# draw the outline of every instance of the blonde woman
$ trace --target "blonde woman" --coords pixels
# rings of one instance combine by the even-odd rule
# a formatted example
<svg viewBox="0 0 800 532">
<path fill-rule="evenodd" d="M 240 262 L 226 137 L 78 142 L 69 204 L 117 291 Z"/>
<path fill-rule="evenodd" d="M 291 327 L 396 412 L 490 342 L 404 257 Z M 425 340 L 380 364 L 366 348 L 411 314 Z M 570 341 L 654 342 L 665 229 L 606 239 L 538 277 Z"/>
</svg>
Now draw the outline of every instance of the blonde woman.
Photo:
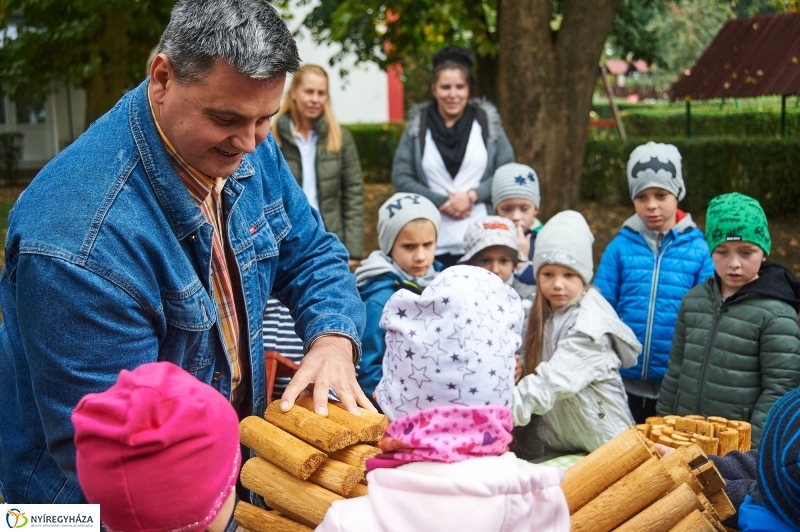
<svg viewBox="0 0 800 532">
<path fill-rule="evenodd" d="M 349 251 L 350 267 L 354 266 L 363 255 L 364 237 L 364 204 L 363 179 L 357 150 L 350 132 L 339 125 L 335 118 L 330 104 L 328 75 L 324 69 L 316 65 L 305 64 L 292 76 L 289 89 L 284 97 L 277 119 L 273 121 L 272 131 L 293 174 L 302 187 L 312 206 L 319 211 L 327 230 L 336 234 Z"/>
<path fill-rule="evenodd" d="M 333 114 L 328 91 L 329 83 L 326 71 L 317 65 L 305 64 L 294 74 L 278 115 L 272 126 L 272 131 L 295 178 L 304 191 L 311 205 L 319 211 L 326 229 L 337 235 L 348 250 L 350 269 L 356 268 L 362 256 L 364 244 L 364 206 L 363 179 L 356 147 L 350 132 L 339 125 Z M 304 340 L 298 337 L 294 329 L 294 321 L 287 308 L 277 299 L 272 298 L 268 301 L 263 318 L 263 337 L 265 350 L 273 350 L 295 362 L 300 362 L 304 353 Z M 290 378 L 280 378 L 275 381 L 273 397 L 279 398 Z"/>
</svg>

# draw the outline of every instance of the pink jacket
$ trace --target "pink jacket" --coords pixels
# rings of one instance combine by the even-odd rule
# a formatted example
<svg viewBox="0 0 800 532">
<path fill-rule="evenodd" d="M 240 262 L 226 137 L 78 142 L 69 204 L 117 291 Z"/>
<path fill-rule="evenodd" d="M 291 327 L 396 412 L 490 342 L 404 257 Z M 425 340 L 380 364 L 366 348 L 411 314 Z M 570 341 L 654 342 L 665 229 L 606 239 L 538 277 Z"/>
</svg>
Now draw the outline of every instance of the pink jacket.
<svg viewBox="0 0 800 532">
<path fill-rule="evenodd" d="M 394 469 L 376 469 L 368 474 L 369 496 L 334 502 L 320 525 L 315 529 L 319 532 L 378 532 L 382 531 L 417 532 L 450 530 L 491 532 L 498 531 L 523 531 L 568 532 L 570 528 L 569 512 L 565 498 L 560 488 L 563 473 L 556 468 L 528 463 L 509 452 L 500 456 L 482 457 L 455 463 L 420 462 L 407 464 Z"/>
</svg>

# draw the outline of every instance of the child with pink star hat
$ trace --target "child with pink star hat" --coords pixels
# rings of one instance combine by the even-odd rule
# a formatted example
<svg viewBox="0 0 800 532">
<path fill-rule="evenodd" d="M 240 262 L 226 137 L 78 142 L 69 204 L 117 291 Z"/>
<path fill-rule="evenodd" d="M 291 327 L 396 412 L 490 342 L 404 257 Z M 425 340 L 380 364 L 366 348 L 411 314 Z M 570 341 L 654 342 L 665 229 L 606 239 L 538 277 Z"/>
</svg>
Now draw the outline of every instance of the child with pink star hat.
<svg viewBox="0 0 800 532">
<path fill-rule="evenodd" d="M 369 496 L 334 502 L 317 531 L 374 531 L 395 530 L 436 531 L 444 529 L 494 531 L 569 531 L 569 512 L 560 485 L 564 473 L 555 468 L 527 463 L 508 451 L 513 423 L 510 406 L 514 384 L 515 353 L 519 346 L 523 312 L 519 296 L 495 274 L 474 266 L 455 266 L 445 270 L 419 294 L 403 290 L 396 292 L 385 305 L 380 324 L 387 332 L 382 378 L 376 389 L 377 402 L 391 421 L 380 444 L 383 454 L 368 461 Z"/>
</svg>

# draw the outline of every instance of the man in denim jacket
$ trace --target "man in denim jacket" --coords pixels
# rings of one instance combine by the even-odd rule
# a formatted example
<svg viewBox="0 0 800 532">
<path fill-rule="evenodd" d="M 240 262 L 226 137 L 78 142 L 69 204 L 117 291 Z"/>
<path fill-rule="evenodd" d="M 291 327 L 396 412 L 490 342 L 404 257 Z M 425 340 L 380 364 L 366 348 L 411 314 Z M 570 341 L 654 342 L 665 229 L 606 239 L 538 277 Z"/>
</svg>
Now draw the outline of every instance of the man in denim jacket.
<svg viewBox="0 0 800 532">
<path fill-rule="evenodd" d="M 119 371 L 157 360 L 175 363 L 229 397 L 241 416 L 262 415 L 265 409 L 265 367 L 262 352 L 262 311 L 271 292 L 291 309 L 308 353 L 280 404 L 287 410 L 303 388 L 314 382 L 317 411 L 324 415 L 329 385 L 349 408 L 371 405 L 356 383 L 354 368 L 365 318 L 364 308 L 347 267 L 347 250 L 324 226 L 293 178 L 268 130 L 278 109 L 286 75 L 299 66 L 296 46 L 284 23 L 265 0 L 212 0 L 203 2 L 181 1 L 175 7 L 147 79 L 44 168 L 21 196 L 11 214 L 6 246 L 6 268 L 0 280 L 0 300 L 4 321 L 0 331 L 0 492 L 7 502 L 52 503 L 85 502 L 76 477 L 71 412 L 84 394 L 106 390 L 116 381 Z M 212 210 L 207 209 L 178 167 L 213 184 Z M 228 308 L 219 303 L 219 262 L 227 263 L 230 299 Z M 238 319 L 220 318 L 220 307 Z"/>
</svg>

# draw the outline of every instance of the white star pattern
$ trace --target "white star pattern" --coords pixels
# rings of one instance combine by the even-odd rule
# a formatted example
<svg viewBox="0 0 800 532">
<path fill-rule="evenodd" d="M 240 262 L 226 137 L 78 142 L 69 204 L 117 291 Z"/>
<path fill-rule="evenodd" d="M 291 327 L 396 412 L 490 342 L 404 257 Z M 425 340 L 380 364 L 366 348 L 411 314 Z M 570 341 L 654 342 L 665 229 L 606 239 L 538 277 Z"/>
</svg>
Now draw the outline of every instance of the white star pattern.
<svg viewBox="0 0 800 532">
<path fill-rule="evenodd" d="M 498 375 L 498 385 L 492 390 L 498 392 L 498 397 L 502 398 L 510 389 L 510 387 L 508 383 L 509 379 L 508 377 L 502 377 Z"/>
<path fill-rule="evenodd" d="M 424 352 L 421 358 L 427 358 L 433 360 L 437 366 L 440 364 L 440 355 L 447 355 L 447 351 L 440 347 L 440 341 L 438 338 L 436 341 L 430 344 L 423 342 Z M 435 346 L 435 352 L 433 349 Z"/>
</svg>

